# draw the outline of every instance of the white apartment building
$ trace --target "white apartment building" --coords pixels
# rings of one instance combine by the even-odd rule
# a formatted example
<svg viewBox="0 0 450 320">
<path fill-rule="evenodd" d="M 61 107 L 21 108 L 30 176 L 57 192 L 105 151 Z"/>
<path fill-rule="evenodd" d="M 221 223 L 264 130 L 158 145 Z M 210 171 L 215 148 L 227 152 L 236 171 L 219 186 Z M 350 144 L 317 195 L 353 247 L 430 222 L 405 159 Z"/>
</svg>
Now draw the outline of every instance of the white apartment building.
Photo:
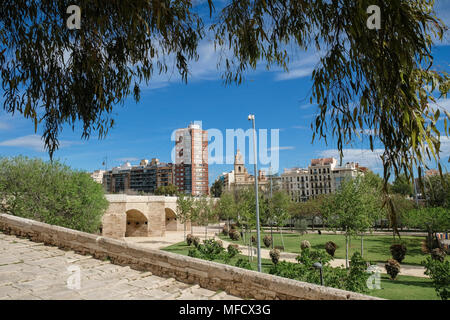
<svg viewBox="0 0 450 320">
<path fill-rule="evenodd" d="M 360 167 L 358 163 L 350 162 L 341 167 L 337 166 L 337 160 L 333 158 L 324 158 L 322 159 L 312 159 L 311 164 L 306 168 L 297 168 L 285 169 L 281 177 L 283 190 L 286 190 L 291 197 L 293 201 L 299 202 L 308 200 L 308 199 L 317 197 L 317 195 L 334 193 L 344 180 L 348 178 L 354 178 L 359 174 L 363 174 L 368 169 L 364 167 Z"/>
</svg>

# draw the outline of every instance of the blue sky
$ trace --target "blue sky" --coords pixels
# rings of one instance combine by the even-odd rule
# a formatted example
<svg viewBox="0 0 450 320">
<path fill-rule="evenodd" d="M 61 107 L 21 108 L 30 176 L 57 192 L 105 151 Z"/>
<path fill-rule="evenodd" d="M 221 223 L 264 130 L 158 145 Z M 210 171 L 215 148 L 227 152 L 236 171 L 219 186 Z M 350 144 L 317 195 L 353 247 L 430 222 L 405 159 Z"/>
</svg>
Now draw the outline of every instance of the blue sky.
<svg viewBox="0 0 450 320">
<path fill-rule="evenodd" d="M 257 127 L 267 129 L 280 129 L 279 153 L 280 169 L 297 166 L 306 167 L 312 158 L 333 156 L 337 157 L 335 141 L 328 141 L 328 146 L 320 140 L 311 145 L 312 133 L 310 125 L 317 111 L 315 106 L 309 105 L 309 99 L 311 84 L 311 72 L 317 60 L 315 53 L 294 52 L 290 72 L 285 73 L 279 69 L 267 71 L 262 66 L 247 74 L 247 81 L 240 86 L 232 85 L 225 86 L 216 67 L 217 56 L 210 41 L 203 41 L 200 48 L 200 60 L 192 65 L 190 78 L 187 84 L 182 83 L 178 76 L 156 76 L 147 88 L 143 88 L 140 102 L 136 104 L 130 97 L 123 106 L 114 107 L 115 126 L 106 138 L 100 141 L 93 135 L 90 140 L 81 140 L 81 130 L 66 127 L 60 135 L 61 146 L 54 156 L 74 168 L 91 171 L 102 168 L 102 161 L 108 157 L 108 167 L 116 166 L 127 160 L 135 163 L 144 158 L 148 159 L 156 157 L 163 161 L 169 161 L 174 142 L 170 138 L 174 129 L 185 127 L 192 121 L 201 120 L 205 129 L 217 128 L 225 134 L 225 129 L 250 128 L 250 122 L 246 119 L 249 113 L 255 114 Z M 0 156 L 13 156 L 21 154 L 32 157 L 48 158 L 40 138 L 41 128 L 35 134 L 33 122 L 17 116 L 12 117 L 0 109 Z M 344 161 L 357 161 L 377 172 L 381 172 L 381 163 L 377 154 L 368 151 L 367 137 L 345 148 Z M 445 42 L 434 48 L 435 65 L 450 73 L 450 38 L 448 34 Z M 439 16 L 450 26 L 450 0 L 437 1 Z M 222 172 L 232 170 L 232 165 L 210 165 L 210 183 Z M 450 139 L 443 138 L 441 158 L 447 160 L 450 155 Z M 450 111 L 450 98 L 439 102 L 440 106 Z M 248 170 L 254 171 L 248 164 Z"/>
</svg>

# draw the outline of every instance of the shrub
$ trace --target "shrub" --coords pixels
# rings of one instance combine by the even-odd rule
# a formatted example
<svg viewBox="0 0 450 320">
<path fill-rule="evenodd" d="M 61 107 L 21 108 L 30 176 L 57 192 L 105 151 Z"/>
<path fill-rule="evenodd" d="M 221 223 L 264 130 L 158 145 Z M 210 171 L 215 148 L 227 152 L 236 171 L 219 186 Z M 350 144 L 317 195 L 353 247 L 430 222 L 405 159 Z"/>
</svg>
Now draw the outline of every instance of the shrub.
<svg viewBox="0 0 450 320">
<path fill-rule="evenodd" d="M 271 236 L 267 235 L 265 235 L 263 239 L 263 240 L 264 245 L 268 248 L 270 247 L 272 243 L 272 239 Z"/>
<path fill-rule="evenodd" d="M 238 259 L 235 265 L 236 267 L 245 268 L 243 269 L 253 270 L 252 266 L 251 265 L 247 259 L 241 258 L 239 259 Z"/>
<path fill-rule="evenodd" d="M 251 241 L 253 245 L 256 245 L 257 244 L 256 237 L 252 235 L 251 237 Z"/>
<path fill-rule="evenodd" d="M 336 249 L 337 249 L 337 245 L 333 242 L 332 241 L 328 241 L 325 245 L 325 249 L 326 251 L 330 256 L 334 257 Z"/>
<path fill-rule="evenodd" d="M 230 244 L 227 248 L 228 256 L 229 254 L 230 258 L 232 258 L 238 254 L 239 254 L 240 251 L 238 245 Z"/>
<path fill-rule="evenodd" d="M 186 237 L 186 242 L 188 246 L 191 246 L 192 242 L 193 244 L 193 240 L 194 236 L 192 234 L 188 234 Z"/>
<path fill-rule="evenodd" d="M 309 248 L 307 249 L 311 248 L 311 245 L 309 241 L 305 240 L 303 240 L 300 245 L 302 251 L 303 250 L 307 248 Z"/>
<path fill-rule="evenodd" d="M 273 264 L 277 264 L 279 261 L 280 255 L 280 251 L 277 249 L 273 249 L 271 250 L 270 250 L 269 254 Z"/>
<path fill-rule="evenodd" d="M 273 248 L 281 251 L 284 251 L 284 246 L 280 245 L 278 246 L 276 246 Z"/>
<path fill-rule="evenodd" d="M 448 300 L 450 297 L 450 261 L 441 261 L 438 259 L 434 259 L 431 257 L 426 257 L 427 259 L 421 263 L 426 267 L 425 274 L 429 276 L 432 281 L 433 285 L 438 296 L 443 300 Z"/>
<path fill-rule="evenodd" d="M 197 247 L 200 245 L 200 238 L 196 236 L 194 237 L 193 237 L 192 242 L 196 248 Z"/>
<path fill-rule="evenodd" d="M 241 237 L 239 232 L 236 230 L 232 230 L 234 231 L 230 231 L 229 236 L 231 240 L 236 241 L 240 240 Z"/>
<path fill-rule="evenodd" d="M 192 257 L 197 258 L 203 259 L 203 257 L 199 251 L 195 248 L 190 248 L 188 252 L 188 256 Z"/>
<path fill-rule="evenodd" d="M 335 268 L 331 267 L 329 263 L 330 257 L 324 250 L 311 250 L 307 248 L 297 257 L 298 263 L 294 263 L 281 261 L 270 268 L 269 273 L 274 275 L 311 283 L 320 284 L 320 272 L 312 266 L 316 262 L 321 262 L 323 267 L 324 286 L 359 292 L 367 292 L 367 288 L 366 284 L 369 274 L 365 272 L 365 267 L 366 263 L 359 254 L 352 255 L 352 269 L 348 271 L 344 268 L 339 267 Z"/>
<path fill-rule="evenodd" d="M 432 259 L 440 261 L 440 262 L 444 262 L 446 256 L 446 252 L 440 248 L 436 248 L 431 251 L 431 255 Z"/>
<path fill-rule="evenodd" d="M 91 233 L 100 232 L 102 216 L 109 204 L 104 195 L 103 186 L 93 181 L 88 173 L 74 170 L 56 160 L 52 162 L 45 162 L 40 159 L 34 159 L 20 156 L 12 158 L 0 158 L 0 212 L 81 231 Z"/>
<path fill-rule="evenodd" d="M 385 268 L 388 275 L 390 276 L 391 280 L 395 280 L 396 279 L 398 274 L 400 271 L 400 264 L 394 259 L 389 259 L 385 265 Z"/>
<path fill-rule="evenodd" d="M 393 259 L 399 262 L 400 263 L 404 260 L 407 249 L 405 245 L 403 244 L 395 244 L 391 245 L 390 249 Z"/>
</svg>

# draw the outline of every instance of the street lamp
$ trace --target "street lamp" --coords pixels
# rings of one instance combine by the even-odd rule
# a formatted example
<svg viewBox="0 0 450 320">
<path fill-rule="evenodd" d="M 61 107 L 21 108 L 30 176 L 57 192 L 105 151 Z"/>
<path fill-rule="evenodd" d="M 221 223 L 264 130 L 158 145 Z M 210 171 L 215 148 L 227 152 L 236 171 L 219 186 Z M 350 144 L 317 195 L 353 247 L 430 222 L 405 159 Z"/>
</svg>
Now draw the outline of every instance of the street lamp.
<svg viewBox="0 0 450 320">
<path fill-rule="evenodd" d="M 320 270 L 320 279 L 322 287 L 324 285 L 323 276 L 323 267 L 321 263 L 319 262 L 317 262 L 313 264 L 313 267 Z"/>
<path fill-rule="evenodd" d="M 254 169 L 255 187 L 256 209 L 256 217 L 257 239 L 257 255 L 258 267 L 258 271 L 261 272 L 261 256 L 260 247 L 261 249 L 260 242 L 260 230 L 259 211 L 259 207 L 258 184 L 257 161 L 256 136 L 255 121 L 255 117 L 252 113 L 248 117 L 248 121 L 252 121 L 253 129 L 253 139 L 254 161 Z"/>
</svg>

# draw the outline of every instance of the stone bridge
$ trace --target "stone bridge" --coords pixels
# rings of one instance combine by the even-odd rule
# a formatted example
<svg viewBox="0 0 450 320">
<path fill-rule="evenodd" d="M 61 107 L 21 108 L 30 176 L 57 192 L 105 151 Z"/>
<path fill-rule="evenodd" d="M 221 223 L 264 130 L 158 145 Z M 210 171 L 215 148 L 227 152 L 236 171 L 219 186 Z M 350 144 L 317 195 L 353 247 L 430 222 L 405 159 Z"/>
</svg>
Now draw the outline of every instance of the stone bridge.
<svg viewBox="0 0 450 320">
<path fill-rule="evenodd" d="M 166 231 L 182 231 L 185 225 L 178 222 L 176 218 L 177 197 L 155 196 L 139 196 L 120 194 L 121 195 L 110 194 L 105 196 L 109 202 L 109 206 L 102 219 L 102 235 L 114 238 L 164 236 Z M 186 222 L 186 229 L 190 229 L 190 222 Z"/>
</svg>

